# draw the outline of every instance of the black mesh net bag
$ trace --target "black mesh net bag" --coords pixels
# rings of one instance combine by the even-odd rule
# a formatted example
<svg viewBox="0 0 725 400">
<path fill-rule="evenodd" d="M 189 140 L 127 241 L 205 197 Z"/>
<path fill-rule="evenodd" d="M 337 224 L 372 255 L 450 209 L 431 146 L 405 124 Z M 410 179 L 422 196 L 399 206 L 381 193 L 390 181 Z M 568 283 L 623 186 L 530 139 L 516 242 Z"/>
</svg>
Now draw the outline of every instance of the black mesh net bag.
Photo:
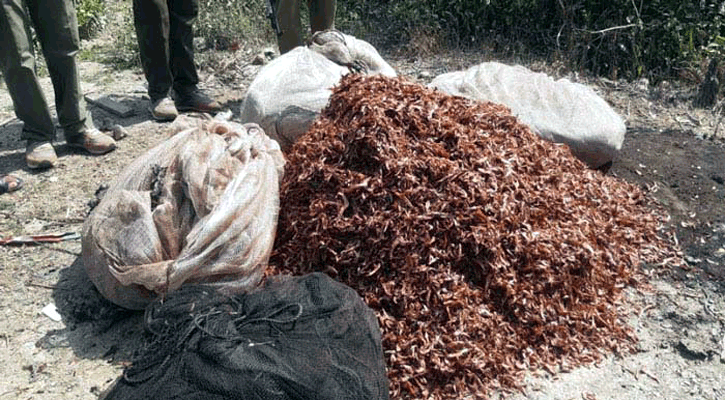
<svg viewBox="0 0 725 400">
<path fill-rule="evenodd" d="M 248 294 L 230 297 L 219 294 L 209 287 L 190 286 L 173 293 L 163 302 L 157 300 L 146 308 L 145 324 L 151 338 L 120 379 L 102 398 L 106 400 L 169 399 L 200 400 L 238 399 L 251 400 L 322 399 L 388 399 L 388 383 L 382 351 L 380 330 L 375 316 L 354 290 L 319 272 L 299 277 L 277 277 L 260 289 Z"/>
</svg>

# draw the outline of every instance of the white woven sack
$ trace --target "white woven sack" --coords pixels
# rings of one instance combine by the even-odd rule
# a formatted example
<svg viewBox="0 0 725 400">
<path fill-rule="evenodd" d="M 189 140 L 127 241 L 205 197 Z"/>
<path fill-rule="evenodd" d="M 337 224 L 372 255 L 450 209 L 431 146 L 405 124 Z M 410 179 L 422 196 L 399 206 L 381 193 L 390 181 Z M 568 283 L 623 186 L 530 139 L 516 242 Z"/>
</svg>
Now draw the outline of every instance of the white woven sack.
<svg viewBox="0 0 725 400">
<path fill-rule="evenodd" d="M 534 72 L 522 66 L 510 66 L 495 62 L 487 62 L 472 67 L 466 70 L 442 74 L 434 79 L 429 85 L 446 93 L 478 100 L 489 101 L 506 105 L 524 123 L 528 125 L 544 139 L 557 143 L 568 144 L 574 155 L 593 168 L 598 168 L 610 163 L 621 148 L 626 130 L 623 120 L 607 103 L 589 87 L 563 79 L 555 81 L 546 74 Z"/>
<path fill-rule="evenodd" d="M 380 56 L 373 46 L 366 42 L 336 31 L 323 31 L 315 34 L 309 46 L 298 47 L 280 56 L 262 68 L 249 87 L 241 107 L 241 121 L 258 123 L 270 137 L 278 141 L 283 150 L 287 150 L 308 128 L 312 122 L 328 102 L 332 87 L 338 83 L 342 76 L 351 72 L 396 76 L 394 69 Z"/>
</svg>

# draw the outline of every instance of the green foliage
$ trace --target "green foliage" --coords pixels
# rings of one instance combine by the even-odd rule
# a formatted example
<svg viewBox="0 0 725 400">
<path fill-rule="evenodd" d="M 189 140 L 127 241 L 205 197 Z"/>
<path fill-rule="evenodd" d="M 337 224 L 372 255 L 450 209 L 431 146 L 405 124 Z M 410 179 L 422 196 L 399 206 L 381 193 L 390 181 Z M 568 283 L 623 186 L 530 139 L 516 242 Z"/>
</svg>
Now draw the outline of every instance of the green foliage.
<svg viewBox="0 0 725 400">
<path fill-rule="evenodd" d="M 76 3 L 76 12 L 80 36 L 85 39 L 89 38 L 95 31 L 101 27 L 102 23 L 102 17 L 105 10 L 104 0 L 78 0 Z"/>
<path fill-rule="evenodd" d="M 645 75 L 655 79 L 672 76 L 692 62 L 700 59 L 708 45 L 725 29 L 720 3 L 710 0 L 691 1 L 671 0 L 630 1 L 616 0 L 602 7 L 601 2 L 591 0 L 580 1 L 581 8 L 571 13 L 564 21 L 568 27 L 567 47 L 576 58 L 578 66 L 596 73 L 633 78 Z"/>
<path fill-rule="evenodd" d="M 493 50 L 495 56 L 513 57 L 534 55 L 552 60 L 563 60 L 572 68 L 614 78 L 634 79 L 645 76 L 654 81 L 676 76 L 684 69 L 691 69 L 705 56 L 722 56 L 725 51 L 725 2 L 711 0 L 522 0 L 339 0 L 335 25 L 341 30 L 367 40 L 377 47 L 409 47 L 415 51 L 421 41 L 428 41 L 439 46 Z M 199 0 L 200 13 L 195 25 L 195 36 L 207 47 L 218 49 L 233 49 L 249 44 L 275 43 L 275 37 L 265 13 L 265 0 Z M 129 4 L 131 0 L 78 0 L 79 22 L 98 21 L 110 5 Z M 128 65 L 137 64 L 135 35 L 129 23 L 129 32 L 118 35 L 118 63 Z"/>
<path fill-rule="evenodd" d="M 613 0 L 605 2 L 598 0 L 403 0 L 392 2 L 380 0 L 350 0 L 340 3 L 339 25 L 353 33 L 387 37 L 370 40 L 378 44 L 404 45 L 413 39 L 422 26 L 437 31 L 448 46 L 479 46 L 485 42 L 490 48 L 505 47 L 522 48 L 530 53 L 569 60 L 570 67 L 613 77 L 637 78 L 645 75 L 655 80 L 675 75 L 681 70 L 722 45 L 715 42 L 718 36 L 725 37 L 725 3 L 711 0 Z"/>
<path fill-rule="evenodd" d="M 138 42 L 133 21 L 133 16 L 131 6 L 131 1 L 116 3 L 114 30 L 114 35 L 115 39 L 109 52 L 105 52 L 101 56 L 105 63 L 109 64 L 118 70 L 140 67 L 140 60 Z"/>
<path fill-rule="evenodd" d="M 140 67 L 140 60 L 137 39 L 133 22 L 132 0 L 104 0 L 103 32 L 97 32 L 100 40 L 95 40 L 84 43 L 78 57 L 82 60 L 101 62 L 120 70 Z"/>
<path fill-rule="evenodd" d="M 243 42 L 255 42 L 268 41 L 272 39 L 272 33 L 269 21 L 265 14 L 265 0 L 199 0 L 199 15 L 195 25 L 195 36 L 204 39 L 206 46 L 222 50 L 233 49 Z"/>
</svg>

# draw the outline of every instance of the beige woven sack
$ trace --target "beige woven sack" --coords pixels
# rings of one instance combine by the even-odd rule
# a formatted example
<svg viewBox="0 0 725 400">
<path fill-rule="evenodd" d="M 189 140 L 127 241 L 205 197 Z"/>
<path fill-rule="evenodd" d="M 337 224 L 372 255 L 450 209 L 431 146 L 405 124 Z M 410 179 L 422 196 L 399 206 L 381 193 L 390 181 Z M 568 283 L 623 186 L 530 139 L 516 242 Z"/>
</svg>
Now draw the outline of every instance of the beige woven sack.
<svg viewBox="0 0 725 400">
<path fill-rule="evenodd" d="M 143 309 L 155 296 L 177 289 L 186 282 L 211 284 L 228 293 L 242 292 L 255 286 L 262 277 L 274 241 L 279 204 L 279 182 L 284 162 L 279 146 L 255 124 L 242 125 L 230 122 L 209 121 L 178 133 L 137 159 L 118 176 L 84 223 L 82 243 L 82 259 L 88 275 L 104 296 L 120 306 L 132 309 Z"/>
</svg>

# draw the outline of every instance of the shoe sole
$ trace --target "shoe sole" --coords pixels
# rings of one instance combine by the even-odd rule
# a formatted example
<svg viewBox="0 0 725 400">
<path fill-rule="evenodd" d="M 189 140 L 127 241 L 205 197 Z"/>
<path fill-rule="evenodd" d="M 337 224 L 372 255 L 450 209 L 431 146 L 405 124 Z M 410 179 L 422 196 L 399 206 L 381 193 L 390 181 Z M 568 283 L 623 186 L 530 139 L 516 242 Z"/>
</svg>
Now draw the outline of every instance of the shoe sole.
<svg viewBox="0 0 725 400">
<path fill-rule="evenodd" d="M 194 107 L 188 107 L 180 106 L 182 107 L 176 106 L 177 110 L 181 112 L 190 112 L 211 113 L 217 113 L 221 111 L 223 110 L 221 109 L 202 109 Z"/>
<path fill-rule="evenodd" d="M 152 113 L 152 116 L 155 121 L 162 122 L 166 122 L 175 120 L 178 117 L 176 116 L 158 116 Z"/>
<path fill-rule="evenodd" d="M 83 145 L 70 143 L 67 142 L 67 145 L 72 148 L 77 149 L 81 149 L 86 151 L 92 155 L 101 155 L 106 154 L 116 149 L 116 146 L 100 151 L 93 151 L 86 148 Z"/>
<path fill-rule="evenodd" d="M 53 167 L 54 163 L 50 161 L 44 161 L 37 163 L 26 162 L 27 166 L 30 169 L 48 169 Z"/>
</svg>

